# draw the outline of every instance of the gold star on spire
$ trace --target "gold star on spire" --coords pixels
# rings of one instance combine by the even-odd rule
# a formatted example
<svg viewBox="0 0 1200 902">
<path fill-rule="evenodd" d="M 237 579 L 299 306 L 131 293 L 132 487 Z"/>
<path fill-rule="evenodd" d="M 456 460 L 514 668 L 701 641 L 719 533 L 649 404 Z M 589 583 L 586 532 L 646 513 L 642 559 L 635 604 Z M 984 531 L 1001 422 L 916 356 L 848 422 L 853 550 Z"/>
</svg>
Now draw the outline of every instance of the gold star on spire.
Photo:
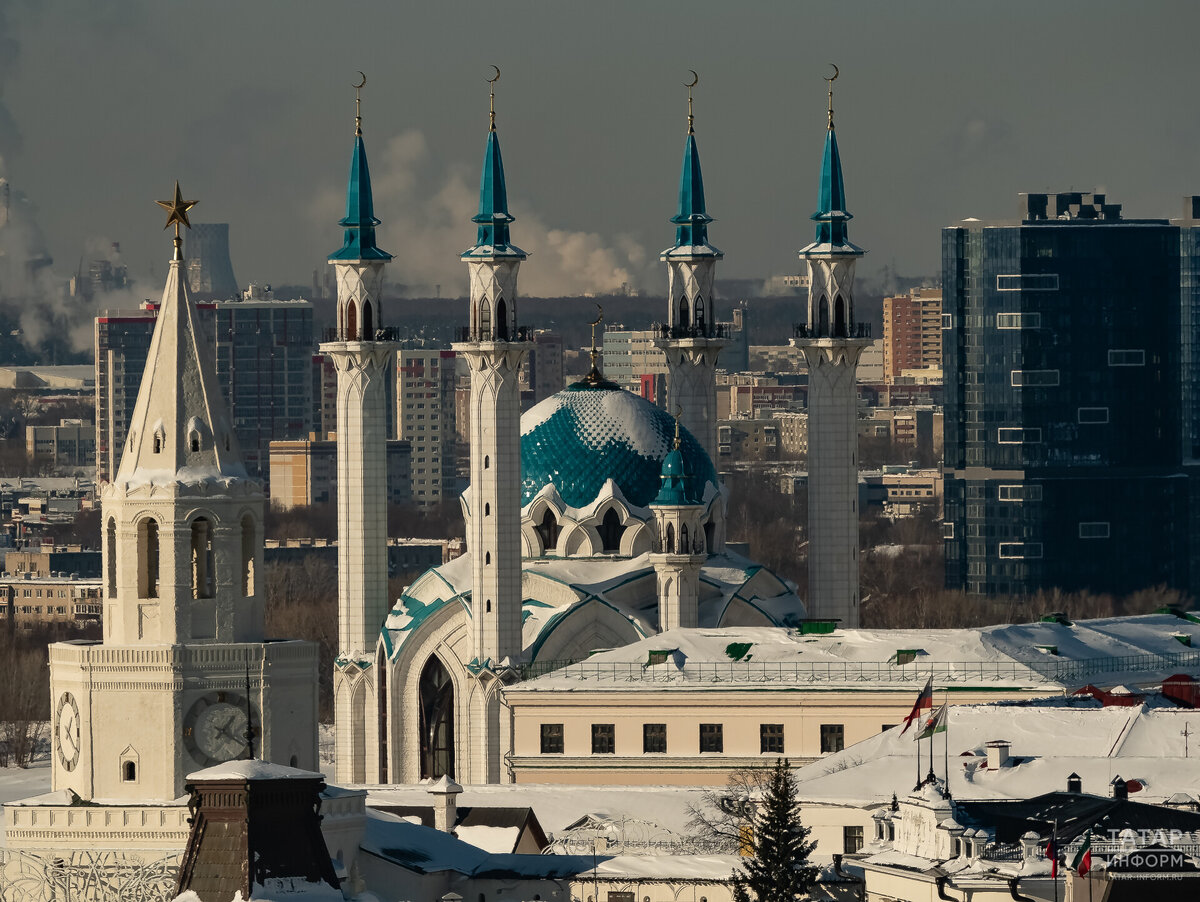
<svg viewBox="0 0 1200 902">
<path fill-rule="evenodd" d="M 168 201 L 155 201 L 158 205 L 168 211 L 168 219 L 163 229 L 169 228 L 173 224 L 175 228 L 174 242 L 176 253 L 176 259 L 181 259 L 181 248 L 182 242 L 180 230 L 181 224 L 190 230 L 191 226 L 187 214 L 190 209 L 196 205 L 197 201 L 184 199 L 177 180 L 173 199 Z"/>
</svg>

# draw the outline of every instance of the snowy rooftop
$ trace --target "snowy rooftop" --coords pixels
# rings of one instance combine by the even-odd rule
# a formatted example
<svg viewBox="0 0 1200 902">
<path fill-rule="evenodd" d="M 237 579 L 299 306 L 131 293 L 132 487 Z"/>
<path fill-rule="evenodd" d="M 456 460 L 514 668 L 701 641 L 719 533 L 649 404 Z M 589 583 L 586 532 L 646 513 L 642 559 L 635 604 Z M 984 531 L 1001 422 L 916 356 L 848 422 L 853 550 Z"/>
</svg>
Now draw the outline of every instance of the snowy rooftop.
<svg viewBox="0 0 1200 902">
<path fill-rule="evenodd" d="M 222 763 L 186 775 L 187 781 L 224 780 L 245 780 L 254 781 L 300 779 L 311 780 L 315 779 L 320 780 L 325 779 L 323 774 L 276 764 L 257 759 L 253 760 L 233 760 Z"/>
<path fill-rule="evenodd" d="M 1200 750 L 1188 737 L 1200 733 L 1200 711 L 1177 708 L 1160 699 L 1135 707 L 1101 707 L 1098 701 L 1080 696 L 1021 702 L 950 706 L 947 731 L 933 737 L 934 771 L 940 779 L 949 763 L 950 794 L 957 800 L 1025 799 L 1066 788 L 1067 778 L 1072 772 L 1081 778 L 1083 791 L 1104 796 L 1115 776 L 1139 784 L 1130 799 L 1157 804 L 1180 792 L 1200 800 L 1200 766 L 1190 763 Z M 901 798 L 911 791 L 918 775 L 918 750 L 921 777 L 929 770 L 929 740 L 915 741 L 913 728 L 903 735 L 899 726 L 796 770 L 800 798 L 811 801 L 869 805 L 889 802 L 894 793 Z M 1009 763 L 995 770 L 987 766 L 986 743 L 1001 739 L 1011 743 Z"/>
<path fill-rule="evenodd" d="M 639 689 L 649 682 L 705 689 L 739 684 L 784 689 L 805 686 L 919 688 L 932 675 L 935 686 L 1075 689 L 1085 685 L 1155 685 L 1172 673 L 1200 668 L 1200 622 L 1165 613 L 1145 616 L 1089 620 L 1070 623 L 1042 622 L 953 630 L 837 630 L 817 635 L 800 628 L 681 629 L 655 635 L 621 648 L 608 651 L 514 687 L 510 691 L 580 689 Z M 652 660 L 650 652 L 669 652 Z"/>
</svg>

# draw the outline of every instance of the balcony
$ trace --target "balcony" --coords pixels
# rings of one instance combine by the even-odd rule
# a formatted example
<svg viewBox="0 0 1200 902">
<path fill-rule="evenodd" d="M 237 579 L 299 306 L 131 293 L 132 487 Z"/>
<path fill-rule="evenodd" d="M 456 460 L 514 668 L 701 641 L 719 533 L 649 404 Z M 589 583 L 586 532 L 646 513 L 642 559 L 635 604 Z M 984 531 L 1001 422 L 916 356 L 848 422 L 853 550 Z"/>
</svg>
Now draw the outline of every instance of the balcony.
<svg viewBox="0 0 1200 902">
<path fill-rule="evenodd" d="M 702 323 L 689 326 L 660 323 L 652 323 L 652 330 L 659 339 L 683 339 L 687 338 L 698 339 L 708 338 L 733 339 L 733 328 L 731 323 Z"/>
<path fill-rule="evenodd" d="M 460 326 L 455 328 L 454 335 L 454 342 L 491 342 L 500 341 L 525 342 L 532 341 L 533 328 L 528 326 L 516 326 L 514 337 L 510 337 L 505 328 L 496 329 L 486 328 L 472 330 L 470 326 Z"/>
<path fill-rule="evenodd" d="M 798 323 L 793 325 L 793 337 L 799 339 L 826 338 L 867 339 L 872 338 L 872 328 L 870 323 L 861 322 L 851 325 L 849 329 L 843 328 L 831 331 L 827 328 L 823 330 L 812 328 L 806 323 Z"/>
<path fill-rule="evenodd" d="M 373 339 L 362 336 L 355 338 L 347 338 L 340 335 L 337 327 L 327 327 L 322 330 L 320 339 L 321 343 L 330 342 L 353 341 L 395 341 L 399 339 L 398 329 L 394 327 L 375 329 Z"/>
</svg>

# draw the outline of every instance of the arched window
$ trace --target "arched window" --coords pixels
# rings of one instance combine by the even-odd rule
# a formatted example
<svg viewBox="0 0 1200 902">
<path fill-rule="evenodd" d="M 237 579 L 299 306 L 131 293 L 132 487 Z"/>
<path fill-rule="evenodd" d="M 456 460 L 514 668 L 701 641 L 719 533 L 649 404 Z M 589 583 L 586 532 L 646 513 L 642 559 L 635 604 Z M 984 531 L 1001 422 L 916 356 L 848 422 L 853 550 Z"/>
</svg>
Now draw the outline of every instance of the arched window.
<svg viewBox="0 0 1200 902">
<path fill-rule="evenodd" d="M 106 554 L 107 592 L 110 597 L 114 597 L 116 593 L 117 572 L 116 561 L 116 527 L 115 518 L 109 517 L 106 529 Z"/>
<path fill-rule="evenodd" d="M 613 508 L 609 508 L 602 521 L 599 532 L 602 544 L 602 550 L 606 553 L 616 553 L 620 551 L 621 540 L 624 529 L 621 524 L 620 517 L 617 511 Z"/>
<path fill-rule="evenodd" d="M 371 302 L 366 299 L 363 303 L 362 332 L 364 340 L 372 340 L 374 335 L 373 312 Z"/>
<path fill-rule="evenodd" d="M 836 298 L 835 305 L 834 336 L 843 338 L 847 336 L 846 305 L 840 293 Z"/>
<path fill-rule="evenodd" d="M 159 527 L 156 520 L 148 518 L 138 522 L 138 593 L 140 598 L 157 598 L 159 577 Z"/>
<path fill-rule="evenodd" d="M 241 567 L 242 593 L 244 597 L 253 596 L 255 589 L 255 576 L 254 572 L 256 539 L 257 538 L 254 518 L 249 514 L 245 514 L 241 520 Z"/>
<path fill-rule="evenodd" d="M 436 656 L 431 656 L 421 673 L 418 694 L 419 705 L 420 757 L 420 778 L 436 779 L 444 775 L 454 777 L 454 702 L 453 685 L 445 667 Z"/>
<path fill-rule="evenodd" d="M 824 295 L 819 299 L 818 306 L 818 310 L 817 337 L 828 337 L 830 321 L 828 300 Z"/>
<path fill-rule="evenodd" d="M 189 438 L 189 447 L 192 452 L 200 452 L 200 437 L 198 431 L 191 431 Z"/>
<path fill-rule="evenodd" d="M 673 554 L 675 551 L 675 532 L 673 524 L 669 523 L 667 525 L 665 540 L 664 552 L 668 554 Z"/>
<path fill-rule="evenodd" d="M 693 307 L 694 322 L 697 330 L 703 333 L 705 326 L 705 307 L 703 298 L 698 296 L 695 300 Z"/>
<path fill-rule="evenodd" d="M 679 551 L 682 554 L 687 554 L 691 553 L 689 542 L 689 532 L 686 524 L 681 524 Z"/>
<path fill-rule="evenodd" d="M 131 760 L 126 760 L 122 766 L 122 777 L 124 782 L 136 782 L 137 776 L 137 763 Z"/>
<path fill-rule="evenodd" d="M 485 502 L 484 513 L 485 516 L 490 516 L 490 503 Z"/>
<path fill-rule="evenodd" d="M 383 784 L 388 783 L 388 723 L 387 717 L 388 705 L 388 676 L 387 671 L 388 659 L 382 647 L 377 650 L 376 663 L 376 672 L 378 681 L 377 704 L 377 711 L 379 758 L 379 782 Z"/>
<path fill-rule="evenodd" d="M 345 316 L 346 314 L 346 322 L 344 339 L 347 341 L 353 341 L 357 340 L 357 329 L 356 308 L 352 299 L 346 305 Z"/>
<path fill-rule="evenodd" d="M 689 310 L 686 296 L 682 296 L 679 301 L 678 325 L 682 328 L 686 329 L 689 325 Z"/>
<path fill-rule="evenodd" d="M 193 598 L 213 598 L 215 581 L 211 522 L 203 517 L 199 517 L 191 523 L 191 546 L 192 592 Z"/>
<path fill-rule="evenodd" d="M 153 437 L 153 453 L 157 454 L 162 452 L 163 442 L 163 437 L 157 433 Z"/>
<path fill-rule="evenodd" d="M 714 546 L 715 525 L 712 517 L 704 523 L 704 534 L 705 546 L 703 550 L 711 550 Z"/>
<path fill-rule="evenodd" d="M 486 298 L 480 301 L 479 310 L 479 334 L 478 338 L 485 341 L 491 339 L 491 308 L 489 303 Z"/>
<path fill-rule="evenodd" d="M 489 456 L 485 455 L 483 461 L 483 466 L 485 470 L 489 468 L 490 464 L 490 460 Z"/>
<path fill-rule="evenodd" d="M 485 552 L 485 562 L 484 560 L 485 565 L 491 565 L 491 558 L 490 551 L 487 552 Z"/>
<path fill-rule="evenodd" d="M 509 340 L 509 328 L 506 301 L 502 298 L 498 298 L 496 305 L 496 326 L 497 338 L 500 340 Z"/>
<path fill-rule="evenodd" d="M 548 509 L 544 512 L 540 525 L 535 528 L 541 540 L 544 551 L 549 551 L 555 549 L 557 545 L 559 530 L 559 526 L 554 513 Z"/>
</svg>

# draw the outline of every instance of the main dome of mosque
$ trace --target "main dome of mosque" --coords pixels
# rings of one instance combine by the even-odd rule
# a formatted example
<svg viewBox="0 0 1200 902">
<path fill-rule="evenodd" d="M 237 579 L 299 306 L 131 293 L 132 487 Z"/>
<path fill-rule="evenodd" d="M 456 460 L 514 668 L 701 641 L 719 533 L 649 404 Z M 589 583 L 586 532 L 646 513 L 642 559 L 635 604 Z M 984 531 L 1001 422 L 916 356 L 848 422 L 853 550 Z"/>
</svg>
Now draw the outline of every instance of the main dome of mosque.
<svg viewBox="0 0 1200 902">
<path fill-rule="evenodd" d="M 630 505 L 648 507 L 660 490 L 663 461 L 672 449 L 676 426 L 674 417 L 640 396 L 605 381 L 594 382 L 578 382 L 535 405 L 521 417 L 522 507 L 532 501 L 545 486 L 553 484 L 566 506 L 583 509 L 596 499 L 607 480 L 612 479 Z M 689 501 L 702 501 L 707 484 L 719 485 L 713 462 L 691 433 L 680 427 L 680 449 L 687 475 Z"/>
</svg>

